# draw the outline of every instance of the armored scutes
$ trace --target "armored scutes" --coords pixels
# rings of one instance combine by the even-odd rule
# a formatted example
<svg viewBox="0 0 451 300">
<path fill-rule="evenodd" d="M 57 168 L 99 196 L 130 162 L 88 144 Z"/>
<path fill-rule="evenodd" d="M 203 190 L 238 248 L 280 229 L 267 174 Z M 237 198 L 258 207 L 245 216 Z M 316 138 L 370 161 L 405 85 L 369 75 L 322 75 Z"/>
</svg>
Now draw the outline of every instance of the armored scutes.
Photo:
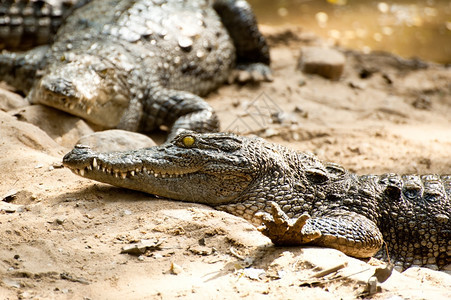
<svg viewBox="0 0 451 300">
<path fill-rule="evenodd" d="M 202 132 L 218 130 L 219 125 L 215 114 L 209 105 L 200 97 L 214 89 L 229 78 L 234 68 L 248 71 L 257 80 L 270 80 L 269 53 L 265 40 L 258 30 L 255 19 L 248 4 L 244 0 L 188 1 L 166 0 L 91 0 L 77 8 L 64 20 L 51 46 L 34 49 L 24 54 L 4 53 L 0 56 L 0 78 L 26 92 L 31 102 L 45 104 L 81 117 L 104 128 L 119 128 L 134 131 L 149 131 L 164 125 L 172 128 L 170 137 L 186 129 Z"/>
<path fill-rule="evenodd" d="M 335 248 L 355 257 L 369 257 L 378 252 L 385 240 L 390 257 L 402 268 L 418 265 L 447 270 L 450 266 L 451 240 L 451 175 L 405 175 L 401 176 L 394 174 L 359 176 L 348 172 L 339 165 L 321 162 L 312 155 L 293 151 L 279 145 L 269 143 L 259 138 L 250 138 L 222 133 L 199 134 L 192 132 L 183 132 L 172 141 L 161 146 L 125 152 L 105 153 L 96 153 L 84 146 L 77 146 L 63 158 L 63 163 L 75 173 L 84 177 L 122 187 L 141 191 L 177 200 L 204 203 L 246 219 L 258 226 L 264 223 L 262 230 L 275 244 L 284 245 L 311 244 Z M 379 254 L 383 256 L 383 247 Z"/>
<path fill-rule="evenodd" d="M 3 0 L 0 3 L 0 49 L 10 49 L 27 50 L 34 46 L 50 43 L 61 25 L 64 19 L 75 9 L 89 2 L 89 0 Z"/>
</svg>

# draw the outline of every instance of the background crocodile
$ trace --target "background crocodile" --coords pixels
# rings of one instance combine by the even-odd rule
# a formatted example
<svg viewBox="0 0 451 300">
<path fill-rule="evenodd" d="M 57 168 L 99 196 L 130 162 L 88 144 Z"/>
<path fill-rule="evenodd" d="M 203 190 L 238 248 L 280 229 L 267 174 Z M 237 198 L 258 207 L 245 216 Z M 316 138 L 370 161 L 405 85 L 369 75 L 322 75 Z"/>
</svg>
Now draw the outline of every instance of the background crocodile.
<svg viewBox="0 0 451 300">
<path fill-rule="evenodd" d="M 199 131 L 217 131 L 219 126 L 216 115 L 208 104 L 199 97 L 213 90 L 230 77 L 234 68 L 246 71 L 250 79 L 261 80 L 270 80 L 269 55 L 267 44 L 258 30 L 255 18 L 247 2 L 241 0 L 193 1 L 158 0 L 121 1 L 117 0 L 92 0 L 74 10 L 64 21 L 51 46 L 41 46 L 24 54 L 4 53 L 0 56 L 0 78 L 27 94 L 30 102 L 45 104 L 81 117 L 104 128 L 118 128 L 135 131 L 150 131 L 163 125 L 172 127 L 172 136 L 184 129 Z"/>
<path fill-rule="evenodd" d="M 336 164 L 321 162 L 312 155 L 293 151 L 279 145 L 269 143 L 259 138 L 249 138 L 223 133 L 198 134 L 191 132 L 183 132 L 172 141 L 161 146 L 126 152 L 96 153 L 84 146 L 77 146 L 63 158 L 63 163 L 76 174 L 113 185 L 141 191 L 178 200 L 204 203 L 244 218 L 257 225 L 266 224 L 262 231 L 276 244 L 287 245 L 310 244 L 336 248 L 354 257 L 369 257 L 376 254 L 385 240 L 391 258 L 402 268 L 417 265 L 448 270 L 450 264 L 451 240 L 450 213 L 451 175 L 400 175 L 393 174 L 360 176 L 350 173 Z M 378 254 L 384 256 L 384 248 Z"/>
<path fill-rule="evenodd" d="M 6 48 L 7 49 L 27 50 L 34 46 L 50 43 L 61 25 L 64 19 L 75 9 L 85 4 L 90 0 L 5 0 L 0 2 L 0 49 Z"/>
</svg>

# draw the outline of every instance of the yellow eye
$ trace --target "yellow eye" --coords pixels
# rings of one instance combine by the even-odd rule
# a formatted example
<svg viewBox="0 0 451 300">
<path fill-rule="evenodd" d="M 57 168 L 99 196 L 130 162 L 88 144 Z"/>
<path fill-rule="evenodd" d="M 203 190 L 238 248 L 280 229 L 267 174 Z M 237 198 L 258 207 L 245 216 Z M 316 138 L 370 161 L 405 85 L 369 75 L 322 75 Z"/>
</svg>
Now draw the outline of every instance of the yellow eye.
<svg viewBox="0 0 451 300">
<path fill-rule="evenodd" d="M 195 140 L 194 137 L 190 136 L 185 136 L 187 137 L 184 137 L 182 141 L 183 141 L 184 146 L 189 147 L 190 147 L 194 144 Z"/>
</svg>

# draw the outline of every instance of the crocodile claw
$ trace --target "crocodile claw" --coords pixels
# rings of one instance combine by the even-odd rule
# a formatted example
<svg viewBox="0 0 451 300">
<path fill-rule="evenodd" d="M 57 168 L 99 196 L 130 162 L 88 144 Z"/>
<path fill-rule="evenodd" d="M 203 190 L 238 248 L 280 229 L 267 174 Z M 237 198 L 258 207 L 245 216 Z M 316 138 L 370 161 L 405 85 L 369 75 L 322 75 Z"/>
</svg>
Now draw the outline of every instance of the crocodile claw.
<svg viewBox="0 0 451 300">
<path fill-rule="evenodd" d="M 257 82 L 265 81 L 269 82 L 273 80 L 272 72 L 269 66 L 262 63 L 254 63 L 250 64 L 242 64 L 238 65 L 229 78 L 229 83 L 238 82 L 238 83 Z"/>
<path fill-rule="evenodd" d="M 320 237 L 322 233 L 318 230 L 307 230 L 305 226 L 307 222 L 311 217 L 306 213 L 302 214 L 299 218 L 291 219 L 283 212 L 278 204 L 274 202 L 271 202 L 271 206 L 272 210 L 271 215 L 267 213 L 260 213 L 263 223 L 264 224 L 257 229 L 270 239 L 276 245 L 292 246 L 306 244 Z"/>
</svg>

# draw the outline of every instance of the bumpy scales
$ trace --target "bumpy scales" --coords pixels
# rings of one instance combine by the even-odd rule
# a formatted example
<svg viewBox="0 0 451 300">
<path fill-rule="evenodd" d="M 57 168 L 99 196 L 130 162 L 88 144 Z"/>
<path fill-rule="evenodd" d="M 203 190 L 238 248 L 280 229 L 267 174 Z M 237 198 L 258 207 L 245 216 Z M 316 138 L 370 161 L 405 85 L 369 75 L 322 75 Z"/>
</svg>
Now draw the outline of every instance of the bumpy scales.
<svg viewBox="0 0 451 300">
<path fill-rule="evenodd" d="M 202 132 L 217 131 L 219 126 L 217 118 L 211 107 L 200 97 L 216 88 L 230 77 L 234 68 L 247 71 L 251 78 L 257 80 L 270 80 L 269 53 L 265 40 L 258 30 L 255 18 L 248 4 L 243 0 L 195 0 L 189 1 L 167 0 L 81 0 L 63 21 L 63 15 L 58 19 L 62 22 L 51 46 L 41 46 L 23 54 L 6 52 L 0 55 L 0 78 L 26 93 L 31 102 L 45 104 L 81 117 L 103 128 L 118 128 L 135 131 L 148 131 L 163 126 L 172 127 L 170 138 L 186 129 Z M 6 14 L 21 9 L 33 10 L 36 5 L 18 6 L 14 9 L 3 3 L 0 9 L 6 5 Z"/>
<path fill-rule="evenodd" d="M 385 240 L 391 258 L 404 268 L 417 265 L 446 269 L 450 266 L 451 240 L 450 204 L 451 190 L 451 176 L 425 175 L 398 175 L 394 174 L 359 176 L 348 172 L 339 165 L 321 162 L 312 155 L 293 151 L 279 145 L 269 143 L 259 138 L 251 138 L 222 133 L 199 134 L 191 132 L 183 132 L 172 141 L 161 146 L 125 152 L 105 153 L 96 153 L 83 146 L 77 146 L 63 158 L 64 165 L 78 175 L 117 186 L 141 191 L 178 200 L 204 203 L 244 218 L 258 226 L 264 224 L 262 231 L 276 244 L 287 245 L 310 244 L 336 248 L 354 257 L 369 257 L 376 254 Z"/>
</svg>

